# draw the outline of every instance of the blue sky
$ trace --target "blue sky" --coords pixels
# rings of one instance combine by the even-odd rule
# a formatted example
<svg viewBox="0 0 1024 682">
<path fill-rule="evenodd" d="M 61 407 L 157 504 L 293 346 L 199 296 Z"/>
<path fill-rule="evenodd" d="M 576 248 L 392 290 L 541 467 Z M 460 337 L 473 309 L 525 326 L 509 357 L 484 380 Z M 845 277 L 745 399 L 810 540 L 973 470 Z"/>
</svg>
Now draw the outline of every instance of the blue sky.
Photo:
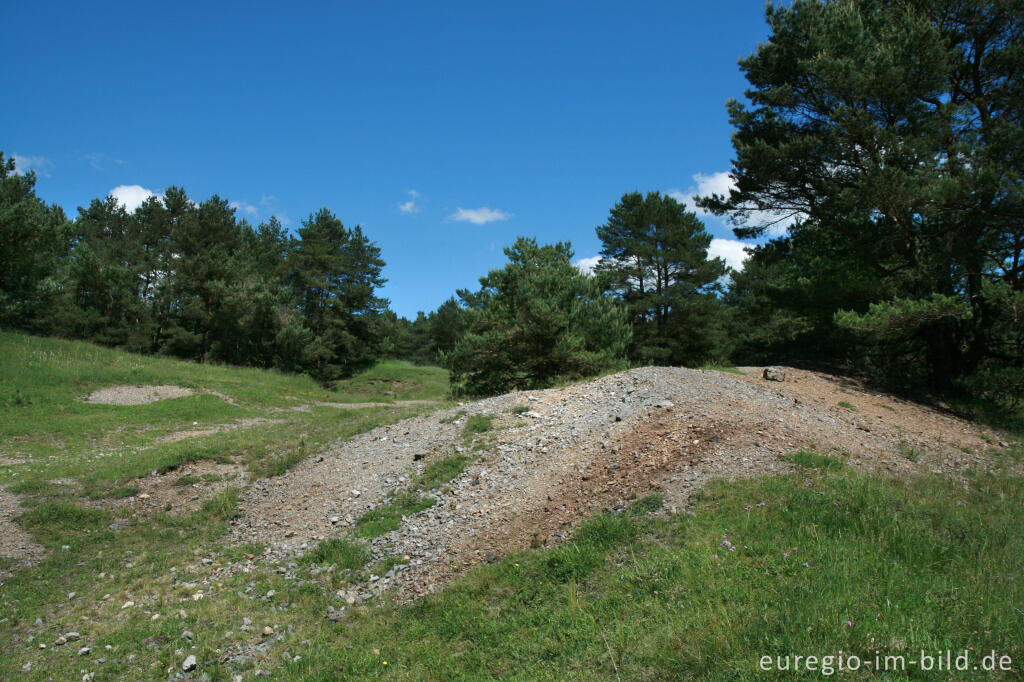
<svg viewBox="0 0 1024 682">
<path fill-rule="evenodd" d="M 634 190 L 690 193 L 699 186 L 723 188 L 732 155 L 725 103 L 747 86 L 736 64 L 769 36 L 761 1 L 731 0 L 721 3 L 608 2 L 150 3 L 8 3 L 0 31 L 7 59 L 0 76 L 0 150 L 38 173 L 37 193 L 75 216 L 79 207 L 116 189 L 127 204 L 144 190 L 158 193 L 175 184 L 201 200 L 215 193 L 236 203 L 238 214 L 257 224 L 274 213 L 294 230 L 311 213 L 326 205 L 349 226 L 360 224 L 382 250 L 388 283 L 383 292 L 401 316 L 433 309 L 460 288 L 476 288 L 478 278 L 506 261 L 501 249 L 519 235 L 536 236 L 541 242 L 571 241 L 579 259 L 596 256 L 600 246 L 594 231 L 623 193 Z M 719 240 L 733 240 L 728 224 L 706 217 L 707 228 Z M 715 248 L 736 258 L 737 244 L 716 240 Z"/>
</svg>

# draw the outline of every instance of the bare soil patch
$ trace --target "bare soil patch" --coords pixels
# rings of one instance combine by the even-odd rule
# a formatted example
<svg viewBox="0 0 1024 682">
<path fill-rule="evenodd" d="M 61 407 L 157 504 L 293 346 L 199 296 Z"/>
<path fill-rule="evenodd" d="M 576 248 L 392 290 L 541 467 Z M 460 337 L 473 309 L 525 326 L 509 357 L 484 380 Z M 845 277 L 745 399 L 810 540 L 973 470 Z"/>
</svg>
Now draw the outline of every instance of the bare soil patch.
<svg viewBox="0 0 1024 682">
<path fill-rule="evenodd" d="M 10 566 L 0 565 L 0 579 L 4 578 L 25 565 L 30 565 L 45 555 L 46 550 L 32 539 L 30 535 L 26 532 L 14 521 L 14 517 L 21 513 L 20 505 L 16 496 L 0 486 L 0 559 L 14 559 L 16 564 Z"/>
<path fill-rule="evenodd" d="M 285 420 L 261 418 L 244 418 L 228 424 L 221 424 L 208 427 L 177 431 L 157 438 L 154 442 L 159 443 L 171 443 L 189 439 L 203 437 L 224 432 L 264 425 L 283 423 Z"/>
<path fill-rule="evenodd" d="M 201 460 L 187 463 L 172 471 L 136 479 L 138 490 L 134 496 L 106 502 L 104 506 L 111 508 L 130 508 L 134 514 L 140 515 L 160 511 L 178 513 L 198 510 L 204 502 L 229 486 L 241 487 L 247 484 L 247 473 L 244 466 L 234 463 L 222 463 L 206 460 Z"/>
<path fill-rule="evenodd" d="M 189 388 L 171 385 L 158 385 L 156 386 L 112 386 L 96 390 L 85 398 L 85 402 L 95 404 L 120 405 L 138 405 L 151 403 L 161 400 L 192 396 L 195 392 Z"/>
</svg>

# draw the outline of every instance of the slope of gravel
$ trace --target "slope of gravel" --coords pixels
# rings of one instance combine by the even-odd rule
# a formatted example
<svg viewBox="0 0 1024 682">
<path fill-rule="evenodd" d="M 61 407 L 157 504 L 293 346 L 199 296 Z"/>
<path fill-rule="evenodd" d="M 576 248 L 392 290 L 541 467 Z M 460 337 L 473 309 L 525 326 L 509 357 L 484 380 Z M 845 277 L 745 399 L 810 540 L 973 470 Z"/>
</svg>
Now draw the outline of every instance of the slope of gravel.
<svg viewBox="0 0 1024 682">
<path fill-rule="evenodd" d="M 816 373 L 787 369 L 785 382 L 764 381 L 760 368 L 746 368 L 746 375 L 674 368 L 640 368 L 562 389 L 514 393 L 461 406 L 466 413 L 500 416 L 473 464 L 443 490 L 431 491 L 438 502 L 372 543 L 374 558 L 398 556 L 405 562 L 357 590 L 361 599 L 395 585 L 405 597 L 423 594 L 476 563 L 492 560 L 514 549 L 562 540 L 573 526 L 598 508 L 623 508 L 629 500 L 655 490 L 664 496 L 669 510 L 683 508 L 692 492 L 714 478 L 735 478 L 790 470 L 782 455 L 803 448 L 845 457 L 853 467 L 899 473 L 935 471 L 954 476 L 968 468 L 987 470 L 996 466 L 991 455 L 1001 449 L 999 434 L 918 405 L 867 392 L 852 383 Z M 343 534 L 363 513 L 382 502 L 388 492 L 403 488 L 429 461 L 466 449 L 461 437 L 463 419 L 452 409 L 373 430 L 306 461 L 282 477 L 254 482 L 245 492 L 232 532 L 235 542 L 257 541 L 269 544 L 271 557 L 283 558 L 308 549 L 324 538 Z M 520 405 L 531 408 L 521 416 L 510 413 Z M 838 405 L 847 401 L 856 411 Z"/>
</svg>

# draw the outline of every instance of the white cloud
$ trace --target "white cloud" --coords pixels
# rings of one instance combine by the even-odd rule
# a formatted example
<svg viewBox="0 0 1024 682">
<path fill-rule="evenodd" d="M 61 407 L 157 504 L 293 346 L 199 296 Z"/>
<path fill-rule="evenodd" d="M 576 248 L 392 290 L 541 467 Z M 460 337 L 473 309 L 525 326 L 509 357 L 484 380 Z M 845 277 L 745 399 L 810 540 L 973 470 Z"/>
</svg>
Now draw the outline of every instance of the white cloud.
<svg viewBox="0 0 1024 682">
<path fill-rule="evenodd" d="M 686 192 L 674 188 L 666 194 L 686 206 L 688 210 L 695 212 L 698 216 L 707 216 L 711 214 L 695 204 L 694 196 L 705 196 L 713 194 L 717 194 L 728 197 L 730 191 L 735 185 L 729 173 L 724 171 L 706 175 L 700 172 L 692 176 L 693 183 Z"/>
<path fill-rule="evenodd" d="M 483 207 L 476 209 L 468 209 L 458 208 L 456 212 L 449 217 L 454 220 L 461 222 L 467 222 L 477 225 L 483 225 L 492 222 L 506 220 L 513 216 L 505 211 Z"/>
<path fill-rule="evenodd" d="M 600 255 L 591 257 L 578 259 L 573 265 L 584 274 L 589 275 L 594 275 L 594 268 L 601 259 Z"/>
<path fill-rule="evenodd" d="M 419 211 L 419 207 L 416 203 L 416 199 L 421 195 L 415 190 L 410 190 L 406 193 L 411 197 L 408 201 L 401 203 L 398 207 L 401 212 L 408 214 L 413 214 Z"/>
<path fill-rule="evenodd" d="M 231 201 L 228 205 L 237 212 L 243 212 L 254 217 L 258 215 L 259 209 L 255 206 L 244 201 Z"/>
<path fill-rule="evenodd" d="M 718 257 L 723 258 L 728 266 L 738 271 L 742 270 L 744 266 L 744 261 L 750 256 L 745 250 L 749 245 L 737 240 L 714 238 L 711 241 L 708 251 L 709 258 L 713 258 Z"/>
<path fill-rule="evenodd" d="M 139 185 L 121 185 L 114 188 L 108 192 L 108 196 L 113 196 L 119 204 L 123 205 L 128 212 L 131 213 L 138 209 L 146 200 L 152 197 L 156 197 L 162 201 L 164 195 L 153 192 Z"/>
<path fill-rule="evenodd" d="M 691 211 L 702 217 L 714 215 L 695 204 L 694 197 L 699 196 L 709 196 L 713 194 L 717 194 L 728 198 L 731 190 L 735 188 L 735 183 L 728 172 L 723 171 L 708 175 L 701 173 L 693 174 L 692 179 L 694 183 L 684 192 L 678 189 L 669 190 L 666 194 L 683 204 Z M 752 224 L 763 224 L 770 223 L 767 232 L 772 235 L 782 235 L 793 224 L 798 216 L 789 212 L 779 212 L 754 210 L 749 212 L 748 222 Z"/>
<path fill-rule="evenodd" d="M 16 154 L 10 154 L 15 163 L 15 174 L 20 175 L 26 174 L 30 171 L 35 171 L 36 174 L 47 178 L 51 177 L 48 170 L 53 168 L 53 164 L 45 156 L 27 156 Z"/>
</svg>

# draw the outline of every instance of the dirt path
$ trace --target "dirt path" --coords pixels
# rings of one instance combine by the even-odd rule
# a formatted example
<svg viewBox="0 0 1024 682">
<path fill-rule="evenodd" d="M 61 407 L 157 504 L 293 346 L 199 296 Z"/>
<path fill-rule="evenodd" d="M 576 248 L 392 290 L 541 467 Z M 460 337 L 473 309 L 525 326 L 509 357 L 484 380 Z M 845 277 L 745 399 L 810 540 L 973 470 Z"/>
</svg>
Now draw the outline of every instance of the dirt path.
<svg viewBox="0 0 1024 682">
<path fill-rule="evenodd" d="M 42 557 L 45 553 L 45 549 L 34 541 L 13 519 L 23 511 L 15 496 L 0 486 L 0 559 L 13 559 L 17 563 L 8 567 L 0 563 L 0 580 L 18 568 L 18 563 L 30 564 Z"/>
<path fill-rule="evenodd" d="M 462 406 L 470 414 L 502 415 L 493 442 L 477 461 L 443 491 L 435 491 L 436 505 L 403 521 L 402 527 L 372 542 L 374 557 L 409 555 L 408 563 L 364 588 L 369 594 L 395 585 L 410 596 L 428 592 L 468 566 L 538 542 L 558 542 L 577 523 L 597 509 L 624 507 L 629 500 L 656 489 L 665 497 L 668 508 L 686 506 L 691 492 L 714 478 L 737 478 L 790 470 L 780 456 L 802 448 L 840 455 L 857 468 L 892 472 L 935 471 L 956 477 L 967 469 L 994 470 L 1001 435 L 922 406 L 867 392 L 848 382 L 816 373 L 788 369 L 786 382 L 765 382 L 759 368 L 747 368 L 745 377 L 714 371 L 645 367 L 563 389 L 510 394 Z M 284 476 L 256 482 L 243 497 L 240 516 L 233 528 L 233 540 L 268 542 L 273 556 L 289 556 L 344 530 L 433 459 L 459 450 L 462 422 L 455 408 L 370 431 L 304 462 Z M 521 417 L 510 413 L 517 405 L 531 408 Z"/>
</svg>

